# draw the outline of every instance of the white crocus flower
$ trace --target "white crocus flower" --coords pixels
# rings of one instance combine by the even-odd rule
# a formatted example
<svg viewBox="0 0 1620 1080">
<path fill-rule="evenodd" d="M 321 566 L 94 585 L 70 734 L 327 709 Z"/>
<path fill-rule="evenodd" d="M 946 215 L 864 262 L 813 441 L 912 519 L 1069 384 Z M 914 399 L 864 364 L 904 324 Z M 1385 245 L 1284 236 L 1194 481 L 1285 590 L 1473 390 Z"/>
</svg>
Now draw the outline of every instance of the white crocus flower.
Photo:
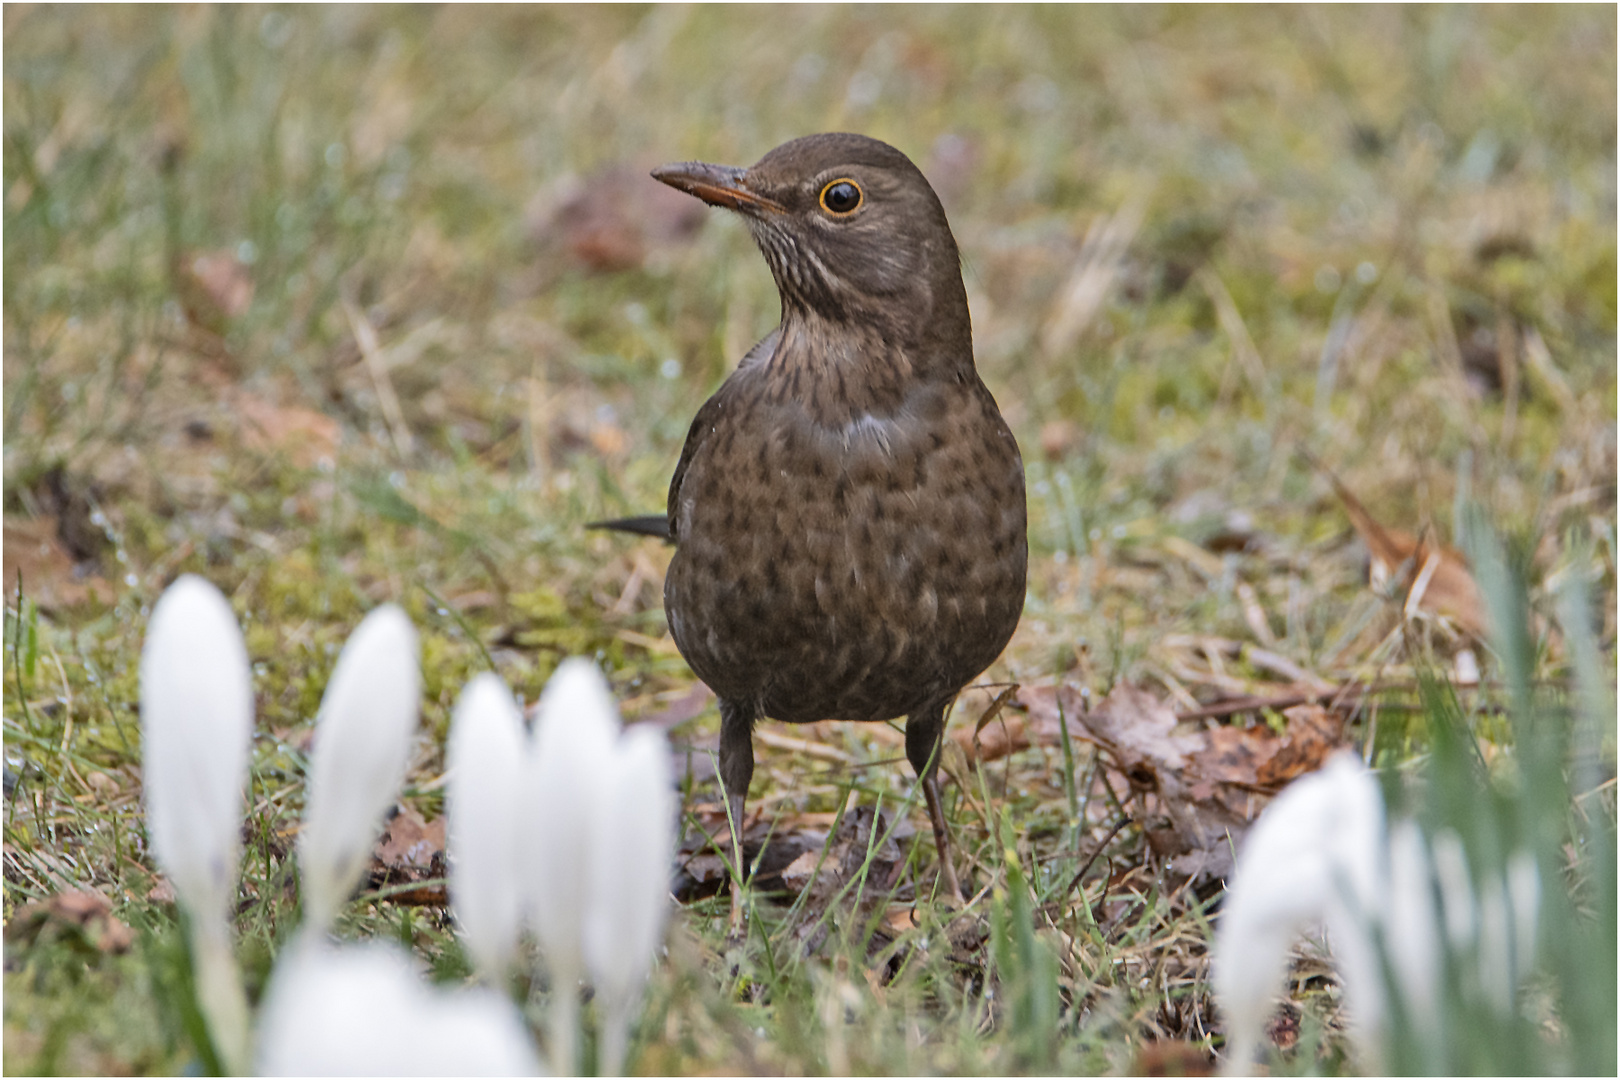
<svg viewBox="0 0 1620 1080">
<path fill-rule="evenodd" d="M 1453 950 L 1464 951 L 1476 935 L 1477 923 L 1471 873 L 1461 837 L 1454 830 L 1446 829 L 1434 835 L 1431 851 L 1435 875 L 1438 881 L 1447 940 Z"/>
<path fill-rule="evenodd" d="M 1214 941 L 1214 991 L 1228 1025 L 1228 1070 L 1244 1074 L 1250 1069 L 1294 940 L 1314 924 L 1326 925 L 1340 976 L 1352 1044 L 1369 1072 L 1384 1072 L 1391 977 L 1428 1071 L 1451 1072 L 1444 1058 L 1443 972 L 1457 970 L 1464 994 L 1479 995 L 1503 1016 L 1512 1011 L 1516 988 L 1533 964 L 1540 884 L 1533 858 L 1521 850 L 1508 858 L 1505 872 L 1476 883 L 1460 835 L 1443 829 L 1427 842 L 1417 823 L 1403 819 L 1385 830 L 1382 799 L 1372 774 L 1348 753 L 1289 785 L 1263 812 L 1240 853 Z"/>
<path fill-rule="evenodd" d="M 377 942 L 337 948 L 312 937 L 292 944 L 275 969 L 260 1020 L 257 1071 L 266 1076 L 517 1076 L 541 1074 L 540 1065 L 518 1010 L 504 996 L 488 988 L 441 990 L 424 985 L 410 958 L 393 945 Z"/>
<path fill-rule="evenodd" d="M 613 750 L 612 765 L 599 787 L 599 808 L 594 820 L 590 890 L 593 898 L 584 927 L 585 956 L 601 1022 L 599 1037 L 601 1075 L 618 1075 L 623 1069 L 631 1022 L 662 935 L 669 908 L 668 878 L 675 837 L 676 809 L 668 743 L 661 731 L 639 726 L 628 731 Z"/>
<path fill-rule="evenodd" d="M 1513 922 L 1514 981 L 1524 978 L 1534 965 L 1540 912 L 1541 883 L 1535 859 L 1527 850 L 1519 849 L 1509 856 L 1505 869 L 1507 891 Z"/>
<path fill-rule="evenodd" d="M 143 780 L 147 827 L 153 853 L 189 915 L 199 1003 L 225 1068 L 239 1072 L 246 1060 L 247 1008 L 232 952 L 230 917 L 235 894 L 244 791 L 252 732 L 253 701 L 247 653 L 237 622 L 220 590 L 198 576 L 180 577 L 158 600 L 151 617 L 140 663 Z"/>
<path fill-rule="evenodd" d="M 396 605 L 383 605 L 369 614 L 350 636 L 339 657 L 318 713 L 307 788 L 306 808 L 298 845 L 306 932 L 313 936 L 326 932 L 357 883 L 370 857 L 384 814 L 396 798 L 407 769 L 411 738 L 417 722 L 420 693 L 417 634 L 408 617 Z"/>
<path fill-rule="evenodd" d="M 455 914 L 467 947 L 479 971 L 497 986 L 503 986 L 515 953 L 522 915 L 519 834 L 521 808 L 518 804 L 527 766 L 527 739 L 514 697 L 499 676 L 485 672 L 467 685 L 455 707 L 447 748 L 448 773 L 447 811 L 450 893 Z"/>
<path fill-rule="evenodd" d="M 1439 920 L 1433 900 L 1433 875 L 1423 832 L 1414 821 L 1401 820 L 1390 829 L 1388 891 L 1382 919 L 1384 953 L 1392 967 L 1415 1030 L 1435 1032 L 1442 1020 L 1438 1007 L 1441 968 Z M 1374 989 L 1382 999 L 1383 979 L 1374 971 Z"/>
<path fill-rule="evenodd" d="M 1310 926 L 1326 921 L 1331 931 L 1352 930 L 1376 898 L 1384 816 L 1377 782 L 1353 755 L 1343 754 L 1330 761 L 1323 769 L 1294 781 L 1272 801 L 1249 832 L 1227 889 L 1214 944 L 1213 988 L 1226 1020 L 1228 1068 L 1242 1073 L 1250 1069 L 1293 943 Z M 1378 1008 L 1364 990 L 1377 975 L 1376 958 L 1354 944 L 1340 960 L 1346 967 L 1345 992 L 1351 1009 Z"/>
<path fill-rule="evenodd" d="M 562 662 L 541 696 L 533 744 L 525 826 L 528 831 L 528 894 L 532 906 L 533 926 L 545 956 L 552 987 L 549 1009 L 550 1059 L 554 1070 L 568 1075 L 578 1070 L 579 982 L 584 970 L 582 946 L 587 911 L 593 903 L 590 868 L 595 831 L 593 824 L 611 762 L 619 726 L 617 708 L 602 673 L 590 661 L 575 657 Z"/>
</svg>

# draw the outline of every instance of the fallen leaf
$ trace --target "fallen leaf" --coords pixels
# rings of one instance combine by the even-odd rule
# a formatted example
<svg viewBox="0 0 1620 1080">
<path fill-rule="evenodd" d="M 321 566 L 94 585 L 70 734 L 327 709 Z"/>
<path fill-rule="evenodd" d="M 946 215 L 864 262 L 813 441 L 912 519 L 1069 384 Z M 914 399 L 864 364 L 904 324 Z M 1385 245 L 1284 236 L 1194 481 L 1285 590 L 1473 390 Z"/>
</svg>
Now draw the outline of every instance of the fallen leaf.
<svg viewBox="0 0 1620 1080">
<path fill-rule="evenodd" d="M 175 277 L 175 284 L 182 309 L 193 325 L 214 335 L 222 335 L 230 322 L 246 312 L 254 296 L 254 283 L 250 268 L 231 251 L 195 252 L 182 259 Z"/>
<path fill-rule="evenodd" d="M 1007 713 L 1005 706 L 1015 699 L 1020 688 L 1014 684 L 997 693 L 981 711 L 973 727 L 959 726 L 949 733 L 970 763 L 974 761 L 987 762 L 994 761 L 1032 745 L 1026 730 L 1027 725 L 1024 716 Z"/>
<path fill-rule="evenodd" d="M 67 890 L 42 901 L 25 904 L 14 913 L 5 928 L 6 941 L 35 943 L 43 939 L 64 942 L 110 955 L 127 952 L 134 942 L 133 931 L 112 915 L 112 902 L 101 894 L 84 890 Z"/>
<path fill-rule="evenodd" d="M 1300 1031 L 1300 1021 L 1297 1006 L 1286 1000 L 1278 1010 L 1276 1015 L 1268 1024 L 1266 1030 L 1267 1038 L 1280 1050 L 1285 1051 L 1292 1050 L 1298 1042 Z"/>
<path fill-rule="evenodd" d="M 105 493 L 95 480 L 71 471 L 60 463 L 49 468 L 34 488 L 33 493 L 44 515 L 53 516 L 56 522 L 56 538 L 68 555 L 78 564 L 93 563 L 111 544 L 99 512 L 99 505 L 105 498 Z"/>
<path fill-rule="evenodd" d="M 992 762 L 1031 745 L 1026 720 L 1022 715 L 1003 713 L 981 729 L 977 730 L 960 727 L 951 731 L 951 738 L 957 743 L 969 762 Z"/>
<path fill-rule="evenodd" d="M 727 888 L 730 882 L 728 824 L 724 807 L 717 803 L 701 803 L 689 808 L 700 827 L 686 835 L 677 854 L 671 891 L 679 902 L 688 903 L 713 896 Z M 778 822 L 761 819 L 756 812 L 751 823 L 744 823 L 742 840 L 745 865 L 757 868 L 753 879 L 755 888 L 765 893 L 793 890 L 781 877 L 785 870 L 807 851 L 819 851 L 827 835 L 824 830 L 782 829 Z M 725 846 L 724 854 L 716 842 Z"/>
<path fill-rule="evenodd" d="M 635 718 L 636 723 L 649 724 L 666 731 L 700 715 L 706 710 L 714 694 L 707 685 L 696 681 L 687 691 L 660 710 Z"/>
<path fill-rule="evenodd" d="M 424 883 L 421 888 L 411 888 L 389 895 L 393 902 L 405 904 L 438 905 L 448 902 L 446 888 L 442 880 L 445 875 L 445 821 L 443 816 L 427 823 L 413 807 L 399 806 L 390 818 L 374 850 L 369 875 L 369 887 L 376 888 Z M 438 878 L 436 884 L 424 884 Z"/>
<path fill-rule="evenodd" d="M 702 204 L 650 178 L 646 167 L 614 162 L 583 177 L 567 177 L 538 195 L 528 211 L 531 235 L 544 252 L 560 248 L 576 263 L 594 272 L 616 272 L 640 267 L 652 251 L 689 240 L 707 220 Z"/>
<path fill-rule="evenodd" d="M 1197 736 L 1173 734 L 1178 722 L 1175 712 L 1164 702 L 1147 691 L 1122 682 L 1093 710 L 1080 718 L 1080 722 L 1115 759 L 1131 782 L 1151 785 L 1159 772 L 1181 773 L 1185 768 L 1188 756 L 1206 745 Z"/>
<path fill-rule="evenodd" d="M 601 422 L 593 425 L 588 432 L 588 439 L 598 454 L 604 457 L 616 457 L 623 454 L 629 445 L 629 438 L 624 429 L 610 422 Z"/>
<path fill-rule="evenodd" d="M 863 923 L 880 906 L 888 906 L 905 860 L 899 845 L 889 831 L 889 819 L 865 806 L 858 806 L 845 812 L 836 832 L 828 838 L 824 850 L 806 850 L 783 873 L 783 883 L 801 894 L 800 921 L 794 932 L 806 956 L 814 953 L 831 933 L 837 914 L 852 923 Z M 884 839 L 874 845 L 874 833 Z M 828 910 L 835 904 L 839 905 L 835 913 Z M 845 889 L 858 881 L 857 887 Z"/>
<path fill-rule="evenodd" d="M 1297 776 L 1317 768 L 1342 745 L 1343 717 L 1312 702 L 1285 710 L 1286 726 L 1281 736 L 1263 723 L 1245 727 L 1225 725 L 1179 733 L 1177 716 L 1167 703 L 1139 688 L 1122 683 L 1080 721 L 1091 739 L 1113 760 L 1141 800 L 1144 829 L 1154 853 L 1172 859 L 1172 869 L 1197 880 L 1223 877 L 1231 867 L 1231 853 L 1238 839 L 1276 790 Z M 1156 809 L 1168 819 L 1168 826 L 1155 816 Z"/>
<path fill-rule="evenodd" d="M 1029 732 L 1043 745 L 1052 745 L 1061 739 L 1061 724 L 1065 719 L 1071 736 L 1086 737 L 1086 728 L 1078 720 L 1087 707 L 1086 699 L 1079 688 L 1071 684 L 1054 685 L 1020 686 L 1014 701 L 1028 712 Z"/>
<path fill-rule="evenodd" d="M 449 596 L 448 600 L 451 606 L 461 613 L 465 614 L 498 608 L 501 602 L 500 594 L 492 590 L 477 589 Z"/>
<path fill-rule="evenodd" d="M 1256 779 L 1262 786 L 1278 789 L 1293 779 L 1319 768 L 1335 753 L 1346 745 L 1343 735 L 1344 716 L 1313 703 L 1295 706 L 1283 711 L 1287 723 L 1276 752 L 1257 769 Z"/>
<path fill-rule="evenodd" d="M 16 597 L 20 575 L 24 594 L 43 609 L 51 611 L 80 606 L 90 601 L 102 604 L 112 603 L 113 587 L 104 578 L 81 568 L 66 551 L 59 539 L 56 518 L 50 517 L 18 520 L 8 515 L 3 526 L 4 587 L 9 597 Z"/>
<path fill-rule="evenodd" d="M 885 913 L 883 921 L 884 925 L 890 934 L 898 936 L 918 928 L 916 904 L 891 904 Z"/>
<path fill-rule="evenodd" d="M 1453 619 L 1459 628 L 1476 637 L 1483 635 L 1486 628 L 1482 598 L 1461 551 L 1433 542 L 1427 531 L 1420 537 L 1379 523 L 1331 470 L 1308 453 L 1306 457 L 1330 483 L 1369 552 L 1373 583 L 1393 578 L 1406 597 L 1405 609 L 1409 616 L 1415 607 Z"/>
<path fill-rule="evenodd" d="M 246 312 L 254 296 L 254 282 L 249 267 L 230 251 L 213 251 L 196 254 L 189 264 L 190 273 L 197 284 L 225 317 L 234 319 Z"/>
<path fill-rule="evenodd" d="M 1137 1049 L 1131 1071 L 1131 1075 L 1163 1077 L 1188 1076 L 1215 1076 L 1215 1062 L 1209 1051 L 1200 1045 L 1183 1040 L 1161 1039 L 1144 1043 Z"/>
<path fill-rule="evenodd" d="M 1050 461 L 1061 461 L 1073 453 L 1080 443 L 1081 435 L 1080 429 L 1072 421 L 1057 419 L 1043 424 L 1039 432 L 1038 441 L 1044 457 Z"/>
<path fill-rule="evenodd" d="M 231 407 L 241 422 L 242 444 L 253 451 L 284 453 L 295 465 L 306 468 L 335 461 L 341 430 L 337 421 L 322 413 L 296 405 L 279 405 L 246 391 L 236 390 L 231 395 Z"/>
<path fill-rule="evenodd" d="M 442 858 L 445 844 L 445 824 L 442 818 L 427 823 L 413 808 L 404 807 L 390 819 L 374 852 L 374 860 L 389 869 L 425 870 L 430 868 L 435 859 Z"/>
</svg>

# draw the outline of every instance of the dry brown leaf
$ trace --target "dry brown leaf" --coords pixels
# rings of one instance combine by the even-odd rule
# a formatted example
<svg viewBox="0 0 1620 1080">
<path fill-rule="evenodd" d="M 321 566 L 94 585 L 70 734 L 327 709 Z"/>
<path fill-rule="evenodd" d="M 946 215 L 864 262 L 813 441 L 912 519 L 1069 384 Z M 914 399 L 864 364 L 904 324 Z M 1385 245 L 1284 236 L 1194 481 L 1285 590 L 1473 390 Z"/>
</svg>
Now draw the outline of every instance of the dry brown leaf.
<svg viewBox="0 0 1620 1080">
<path fill-rule="evenodd" d="M 1258 785 L 1257 776 L 1259 769 L 1276 754 L 1280 742 L 1270 728 L 1262 723 L 1251 727 L 1221 725 L 1198 732 L 1205 744 L 1190 756 L 1187 774 L 1191 781 L 1190 790 L 1197 799 L 1220 798 L 1217 786 L 1236 785 L 1252 788 Z"/>
<path fill-rule="evenodd" d="M 589 442 L 599 455 L 605 457 L 618 457 L 628 449 L 630 442 L 628 435 L 621 427 L 610 422 L 602 422 L 593 425 L 589 430 L 588 435 Z"/>
<path fill-rule="evenodd" d="M 1200 879 L 1225 875 L 1233 840 L 1242 832 L 1248 818 L 1240 811 L 1236 812 L 1220 798 L 1200 797 L 1191 790 L 1188 760 L 1207 744 L 1196 735 L 1176 735 L 1177 718 L 1168 705 L 1143 689 L 1121 683 L 1092 711 L 1080 719 L 1094 741 L 1116 762 L 1142 800 L 1143 818 L 1149 817 L 1151 805 L 1146 796 L 1155 796 L 1159 807 L 1169 819 L 1170 829 L 1155 829 L 1145 821 L 1154 850 L 1162 856 L 1177 856 L 1174 869 Z"/>
<path fill-rule="evenodd" d="M 888 829 L 888 817 L 875 814 L 871 807 L 859 806 L 847 811 L 825 847 L 825 858 L 821 849 L 805 850 L 782 874 L 783 883 L 798 893 L 808 890 L 795 934 L 806 954 L 816 951 L 832 929 L 832 919 L 821 917 L 835 901 L 857 921 L 864 921 L 877 905 L 887 904 L 905 860 L 893 834 L 874 846 L 874 831 L 880 839 Z M 865 866 L 865 878 L 861 886 L 839 897 L 847 885 L 859 879 Z"/>
<path fill-rule="evenodd" d="M 422 883 L 445 877 L 445 821 L 443 816 L 427 823 L 415 809 L 401 805 L 389 820 L 374 850 L 368 883 L 374 888 Z M 447 903 L 446 889 L 442 882 L 389 895 L 395 903 L 433 905 Z"/>
<path fill-rule="evenodd" d="M 278 405 L 248 392 L 237 390 L 230 395 L 232 408 L 241 421 L 242 443 L 251 450 L 285 453 L 294 464 L 307 468 L 323 462 L 334 463 L 341 430 L 337 421 L 322 413 L 296 405 Z"/>
<path fill-rule="evenodd" d="M 678 867 L 671 891 L 680 902 L 687 903 L 716 895 L 729 883 L 729 829 L 724 805 L 717 803 L 697 803 L 689 809 L 700 828 L 687 834 L 677 854 Z M 752 816 L 743 823 L 744 863 L 751 867 L 757 863 L 754 886 L 767 894 L 788 888 L 781 875 L 805 852 L 820 852 L 830 820 L 819 827 L 798 828 L 786 823 L 794 817 L 764 819 L 755 807 Z"/>
<path fill-rule="evenodd" d="M 649 724 L 666 731 L 700 715 L 706 710 L 713 697 L 713 691 L 703 682 L 694 682 L 686 691 L 662 708 L 635 718 L 634 723 Z"/>
<path fill-rule="evenodd" d="M 545 252 L 561 248 L 576 262 L 597 273 L 639 268 L 652 250 L 684 242 L 701 229 L 707 219 L 702 204 L 650 178 L 646 167 L 614 162 L 584 177 L 568 177 L 536 197 L 528 212 L 531 234 Z"/>
<path fill-rule="evenodd" d="M 1258 768 L 1256 778 L 1261 786 L 1279 789 L 1294 778 L 1319 768 L 1336 752 L 1346 745 L 1343 735 L 1344 717 L 1317 704 L 1303 704 L 1284 710 L 1283 715 L 1287 722 L 1281 744 L 1271 758 Z"/>
<path fill-rule="evenodd" d="M 13 913 L 4 930 L 7 942 L 36 942 L 43 937 L 58 940 L 78 941 L 103 953 L 123 953 L 133 945 L 134 935 L 131 929 L 112 915 L 112 901 L 99 893 L 83 890 L 67 890 L 42 901 L 26 904 Z"/>
<path fill-rule="evenodd" d="M 228 319 L 234 319 L 247 311 L 254 295 L 254 283 L 250 268 L 231 251 L 213 251 L 196 254 L 189 263 L 187 268 L 194 283 L 199 287 L 221 315 Z"/>
<path fill-rule="evenodd" d="M 1291 1050 L 1297 1045 L 1300 1032 L 1300 1019 L 1297 1006 L 1290 1001 L 1283 1004 L 1266 1028 L 1267 1037 L 1279 1050 L 1286 1051 Z"/>
<path fill-rule="evenodd" d="M 1200 750 L 1204 744 L 1197 736 L 1173 734 L 1178 722 L 1175 712 L 1164 702 L 1147 691 L 1122 682 L 1091 712 L 1080 718 L 1080 722 L 1115 759 L 1133 783 L 1150 787 L 1159 772 L 1181 773 L 1185 768 L 1188 756 Z"/>
<path fill-rule="evenodd" d="M 1032 745 L 1026 730 L 1027 724 L 1023 716 L 1008 713 L 1005 707 L 1017 697 L 1020 687 L 1014 684 L 993 692 L 994 688 L 975 687 L 965 693 L 964 698 L 977 697 L 981 700 L 988 696 L 988 701 L 979 708 L 977 718 L 971 727 L 960 725 L 949 732 L 969 763 L 994 761 Z"/>
<path fill-rule="evenodd" d="M 19 519 L 8 516 L 3 525 L 4 588 L 9 596 L 15 597 L 20 574 L 25 595 L 46 611 L 80 606 L 90 600 L 104 605 L 112 602 L 113 590 L 112 585 L 98 574 L 82 572 L 59 540 L 57 522 L 54 517 Z"/>
<path fill-rule="evenodd" d="M 1200 879 L 1225 875 L 1235 843 L 1275 790 L 1292 778 L 1320 766 L 1342 743 L 1342 718 L 1316 704 L 1288 709 L 1286 731 L 1280 736 L 1262 723 L 1249 727 L 1221 726 L 1177 734 L 1177 716 L 1168 704 L 1142 689 L 1122 684 L 1080 721 L 1093 741 L 1118 765 L 1140 800 L 1149 843 L 1160 856 L 1172 857 L 1175 871 Z M 1168 828 L 1146 821 L 1160 811 L 1169 819 Z"/>
<path fill-rule="evenodd" d="M 958 745 L 969 762 L 992 762 L 1031 745 L 1025 716 L 1003 712 L 978 731 L 960 726 L 950 732 L 951 737 Z"/>
<path fill-rule="evenodd" d="M 189 321 L 195 326 L 213 335 L 223 335 L 230 322 L 246 312 L 254 296 L 254 283 L 250 268 L 231 251 L 217 250 L 206 252 L 194 252 L 179 261 L 174 280 L 179 301 Z"/>
<path fill-rule="evenodd" d="M 466 614 L 500 608 L 501 600 L 500 594 L 494 590 L 482 589 L 476 589 L 454 594 L 447 597 L 450 604 L 459 613 Z"/>
<path fill-rule="evenodd" d="M 428 870 L 436 859 L 442 858 L 445 844 L 445 822 L 441 817 L 429 823 L 413 808 L 404 807 L 389 820 L 374 852 L 374 860 L 387 869 Z"/>
<path fill-rule="evenodd" d="M 1027 710 L 1030 730 L 1034 738 L 1043 745 L 1051 745 L 1061 741 L 1061 721 L 1065 719 L 1071 736 L 1086 737 L 1086 730 L 1078 719 L 1085 709 L 1085 701 L 1079 689 L 1071 684 L 1060 685 L 1021 686 L 1015 698 L 1016 703 Z"/>
<path fill-rule="evenodd" d="M 1050 461 L 1061 461 L 1073 453 L 1080 443 L 1081 435 L 1080 428 L 1071 421 L 1059 419 L 1046 422 L 1040 429 L 1038 439 L 1044 457 Z"/>
<path fill-rule="evenodd" d="M 1144 1043 L 1137 1049 L 1131 1071 L 1131 1075 L 1162 1077 L 1215 1076 L 1215 1061 L 1208 1050 L 1196 1043 L 1174 1039 L 1162 1039 Z"/>
<path fill-rule="evenodd" d="M 1486 627 L 1482 598 L 1461 551 L 1434 542 L 1426 530 L 1422 537 L 1379 523 L 1331 470 L 1307 454 L 1313 465 L 1326 477 L 1345 508 L 1355 530 L 1369 550 L 1375 581 L 1401 575 L 1395 584 L 1405 592 L 1408 614 L 1415 607 L 1453 619 L 1461 630 L 1477 637 L 1484 634 Z"/>
<path fill-rule="evenodd" d="M 916 904 L 891 904 L 886 911 L 883 920 L 883 924 L 889 933 L 897 937 L 918 928 Z"/>
</svg>

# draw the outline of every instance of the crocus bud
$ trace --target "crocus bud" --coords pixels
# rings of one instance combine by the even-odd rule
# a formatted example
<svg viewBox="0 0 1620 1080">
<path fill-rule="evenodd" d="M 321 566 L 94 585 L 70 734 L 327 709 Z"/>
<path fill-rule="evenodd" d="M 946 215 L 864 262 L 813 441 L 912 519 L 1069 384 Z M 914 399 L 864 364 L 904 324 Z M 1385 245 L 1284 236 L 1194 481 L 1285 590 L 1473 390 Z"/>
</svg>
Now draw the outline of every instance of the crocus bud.
<svg viewBox="0 0 1620 1080">
<path fill-rule="evenodd" d="M 635 726 L 612 748 L 611 764 L 599 789 L 599 808 L 593 822 L 590 904 L 585 921 L 585 957 L 601 1023 L 599 1038 L 601 1075 L 617 1075 L 623 1070 L 629 1026 L 662 936 L 670 905 L 669 874 L 675 838 L 676 808 L 668 743 L 660 730 Z"/>
<path fill-rule="evenodd" d="M 447 749 L 448 772 L 447 813 L 450 896 L 463 938 L 476 965 L 486 978 L 501 986 L 514 958 L 522 913 L 519 834 L 521 808 L 518 802 L 527 767 L 528 746 L 522 720 L 510 690 L 498 676 L 487 672 L 476 677 L 461 694 L 454 711 Z"/>
<path fill-rule="evenodd" d="M 1358 918 L 1375 914 L 1384 824 L 1382 797 L 1375 779 L 1352 754 L 1335 757 L 1323 769 L 1294 781 L 1274 799 L 1248 833 L 1229 881 L 1214 944 L 1213 987 L 1227 1026 L 1228 1069 L 1245 1074 L 1250 1069 L 1293 942 L 1310 925 L 1326 921 L 1333 928 L 1354 926 Z"/>
<path fill-rule="evenodd" d="M 491 989 L 437 990 L 424 984 L 409 957 L 392 945 L 378 942 L 340 948 L 312 938 L 293 943 L 275 968 L 261 1017 L 256 1070 L 266 1076 L 530 1076 L 542 1072 L 520 1014 L 508 999 Z"/>
<path fill-rule="evenodd" d="M 306 808 L 298 846 L 307 931 L 315 935 L 326 931 L 355 887 L 367 863 L 385 813 L 395 799 L 407 768 L 411 737 L 417 722 L 420 692 L 417 635 L 407 616 L 396 605 L 383 605 L 369 614 L 349 637 L 337 661 L 318 714 L 307 787 Z"/>
<path fill-rule="evenodd" d="M 235 892 L 245 785 L 252 731 L 253 699 L 247 653 L 237 622 L 220 590 L 201 578 L 187 574 L 176 581 L 155 604 L 143 649 L 140 668 L 143 779 L 147 827 L 153 854 L 191 918 L 193 953 L 197 960 L 199 999 L 216 1048 L 228 1068 L 239 1069 L 245 1061 L 247 1010 L 231 950 L 230 915 Z"/>
<path fill-rule="evenodd" d="M 592 902 L 590 869 L 595 831 L 592 821 L 597 812 L 619 729 L 618 710 L 603 676 L 592 662 L 572 657 L 561 664 L 542 694 L 532 749 L 529 812 L 526 817 L 533 926 L 543 950 L 552 986 L 549 1053 L 554 1070 L 563 1073 L 577 1072 L 578 984 L 583 971 L 582 943 L 587 909 Z"/>
</svg>

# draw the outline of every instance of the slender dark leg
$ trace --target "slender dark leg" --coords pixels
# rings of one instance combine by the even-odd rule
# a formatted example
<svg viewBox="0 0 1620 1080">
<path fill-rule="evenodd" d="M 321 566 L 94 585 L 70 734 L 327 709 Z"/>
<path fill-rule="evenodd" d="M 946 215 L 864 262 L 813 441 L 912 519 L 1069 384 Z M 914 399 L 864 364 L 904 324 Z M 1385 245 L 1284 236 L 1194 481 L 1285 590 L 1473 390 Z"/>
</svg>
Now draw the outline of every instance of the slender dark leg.
<svg viewBox="0 0 1620 1080">
<path fill-rule="evenodd" d="M 733 935 L 741 932 L 743 913 L 740 879 L 745 870 L 742 840 L 744 803 L 754 768 L 751 737 L 755 716 L 751 707 L 722 698 L 719 703 L 722 721 L 719 750 L 719 774 L 728 810 L 728 826 L 739 877 L 732 890 L 731 928 Z"/>
<path fill-rule="evenodd" d="M 959 904 L 965 901 L 954 869 L 948 827 L 944 817 L 936 776 L 944 729 L 944 711 L 949 699 L 928 705 L 909 716 L 905 728 L 907 757 L 919 777 L 933 830 L 943 883 L 950 896 Z"/>
</svg>

